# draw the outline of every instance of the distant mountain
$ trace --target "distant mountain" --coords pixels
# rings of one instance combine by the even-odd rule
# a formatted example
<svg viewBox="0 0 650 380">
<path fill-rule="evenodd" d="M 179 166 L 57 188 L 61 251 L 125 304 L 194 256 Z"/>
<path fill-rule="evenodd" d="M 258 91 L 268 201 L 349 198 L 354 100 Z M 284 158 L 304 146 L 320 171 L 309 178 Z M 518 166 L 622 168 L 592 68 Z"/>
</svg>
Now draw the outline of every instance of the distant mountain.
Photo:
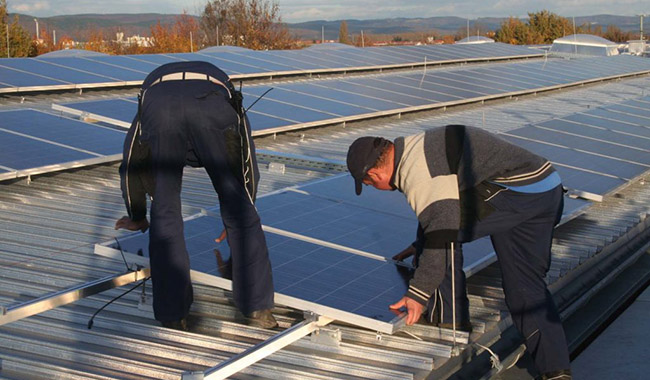
<svg viewBox="0 0 650 380">
<path fill-rule="evenodd" d="M 76 40 L 86 40 L 92 31 L 102 30 L 105 35 L 111 36 L 119 30 L 127 35 L 149 35 L 151 26 L 159 21 L 164 24 L 173 23 L 178 15 L 148 13 L 146 14 L 88 14 L 72 15 L 38 18 L 39 29 L 45 29 L 50 33 L 55 29 L 58 37 L 67 35 Z M 467 25 L 467 19 L 456 17 L 432 17 L 428 18 L 397 18 L 366 20 L 347 20 L 349 34 L 359 34 L 362 29 L 365 33 L 390 35 L 434 30 L 442 34 L 454 34 L 460 30 L 462 35 Z M 331 21 L 319 20 L 299 23 L 291 23 L 287 24 L 292 34 L 301 39 L 320 39 L 323 27 L 326 39 L 337 39 L 341 20 Z M 639 29 L 639 18 L 630 16 L 602 15 L 576 17 L 575 21 L 578 26 L 587 23 L 594 25 L 601 25 L 603 29 L 610 25 L 615 25 L 624 31 L 635 31 Z M 476 31 L 476 26 L 480 24 L 481 30 L 497 30 L 506 18 L 491 17 L 474 19 L 469 20 L 471 34 Z M 32 34 L 35 34 L 35 26 L 34 17 L 20 14 L 19 19 L 22 26 Z"/>
<path fill-rule="evenodd" d="M 104 34 L 113 37 L 116 32 L 123 32 L 127 35 L 150 35 L 150 27 L 154 25 L 159 21 L 163 24 L 173 23 L 179 15 L 147 13 L 148 14 L 91 14 L 69 15 L 37 18 L 40 30 L 44 29 L 51 33 L 56 30 L 57 37 L 68 36 L 76 40 L 86 40 L 91 32 L 101 30 Z M 28 15 L 19 14 L 19 23 L 28 31 L 32 34 L 36 34 L 36 24 L 33 17 Z M 13 15 L 9 16 L 13 19 Z"/>
</svg>

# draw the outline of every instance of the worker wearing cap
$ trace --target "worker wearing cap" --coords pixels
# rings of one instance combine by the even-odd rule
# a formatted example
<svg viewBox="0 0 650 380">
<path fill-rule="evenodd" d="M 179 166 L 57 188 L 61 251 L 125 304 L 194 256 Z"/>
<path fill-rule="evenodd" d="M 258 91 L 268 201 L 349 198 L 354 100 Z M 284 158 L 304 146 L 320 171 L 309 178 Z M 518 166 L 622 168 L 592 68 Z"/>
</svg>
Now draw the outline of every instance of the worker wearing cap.
<svg viewBox="0 0 650 380">
<path fill-rule="evenodd" d="M 420 248 L 417 266 L 405 297 L 389 307 L 396 309 L 405 308 L 408 312 L 406 323 L 410 325 L 419 319 L 429 301 L 442 303 L 445 310 L 440 319 L 443 324 L 461 326 L 468 322 L 469 317 L 461 255 L 457 253 L 459 244 L 489 235 L 500 263 L 505 299 L 515 325 L 525 338 L 527 347 L 543 379 L 570 379 L 568 348 L 558 311 L 544 280 L 550 264 L 550 251 L 554 227 L 562 217 L 563 195 L 560 177 L 549 161 L 481 129 L 459 125 L 448 125 L 411 136 L 397 138 L 394 142 L 378 137 L 361 137 L 349 147 L 347 158 L 348 168 L 355 181 L 356 194 L 361 194 L 363 184 L 382 190 L 398 190 L 405 194 L 419 221 L 418 238 L 414 246 Z M 454 284 L 459 297 L 452 301 L 451 286 L 451 256 L 454 256 Z M 450 309 L 457 311 L 454 321 Z"/>
<path fill-rule="evenodd" d="M 138 112 L 126 136 L 123 159 L 120 169 L 122 191 L 128 214 L 116 222 L 116 228 L 145 231 L 149 226 L 146 216 L 146 193 L 152 197 L 149 248 L 154 300 L 153 305 L 155 318 L 167 327 L 187 330 L 187 318 L 193 299 L 189 259 L 184 240 L 180 193 L 184 166 L 205 167 L 219 198 L 220 211 L 231 252 L 234 303 L 251 324 L 268 328 L 278 325 L 271 313 L 274 293 L 271 269 L 266 242 L 258 214 L 254 205 L 259 176 L 250 128 L 242 107 L 241 93 L 235 90 L 226 74 L 208 62 L 181 62 L 162 65 L 147 76 L 143 84 Z"/>
</svg>

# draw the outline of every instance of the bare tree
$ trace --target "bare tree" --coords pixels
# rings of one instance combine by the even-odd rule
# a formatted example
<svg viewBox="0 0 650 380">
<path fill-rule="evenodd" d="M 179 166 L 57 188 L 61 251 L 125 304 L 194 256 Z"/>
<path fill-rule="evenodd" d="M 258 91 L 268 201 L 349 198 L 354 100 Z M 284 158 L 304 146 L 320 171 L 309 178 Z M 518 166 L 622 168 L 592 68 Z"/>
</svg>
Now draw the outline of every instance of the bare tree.
<svg viewBox="0 0 650 380">
<path fill-rule="evenodd" d="M 296 42 L 289 32 L 286 26 L 282 23 L 278 3 L 263 0 L 210 0 L 206 5 L 201 16 L 200 26 L 209 45 L 229 45 L 240 46 L 256 50 L 275 49 L 287 49 L 295 46 Z"/>
</svg>

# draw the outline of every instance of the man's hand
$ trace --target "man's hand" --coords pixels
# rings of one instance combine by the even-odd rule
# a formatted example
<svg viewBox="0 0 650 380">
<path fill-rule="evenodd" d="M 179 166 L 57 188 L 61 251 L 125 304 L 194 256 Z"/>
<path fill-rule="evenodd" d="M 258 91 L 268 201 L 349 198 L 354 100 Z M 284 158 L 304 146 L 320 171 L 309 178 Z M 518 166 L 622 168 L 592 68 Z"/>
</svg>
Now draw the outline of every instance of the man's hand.
<svg viewBox="0 0 650 380">
<path fill-rule="evenodd" d="M 412 246 L 414 245 L 410 245 L 402 251 L 392 257 L 392 259 L 398 261 L 402 261 L 412 256 L 416 253 L 416 248 Z"/>
<path fill-rule="evenodd" d="M 424 306 L 416 301 L 408 297 L 404 296 L 401 300 L 396 303 L 389 306 L 389 308 L 394 309 L 399 309 L 403 307 L 407 309 L 408 315 L 406 319 L 406 325 L 412 325 L 418 321 L 422 314 L 424 310 Z"/>
<path fill-rule="evenodd" d="M 131 231 L 135 231 L 139 230 L 143 233 L 146 232 L 149 227 L 149 221 L 145 218 L 141 220 L 137 221 L 133 221 L 130 217 L 124 216 L 116 221 L 115 228 L 116 230 L 121 229 L 126 229 Z"/>
<path fill-rule="evenodd" d="M 218 238 L 215 239 L 215 242 L 219 243 L 223 241 L 227 236 L 227 231 L 224 229 L 223 229 Z"/>
</svg>

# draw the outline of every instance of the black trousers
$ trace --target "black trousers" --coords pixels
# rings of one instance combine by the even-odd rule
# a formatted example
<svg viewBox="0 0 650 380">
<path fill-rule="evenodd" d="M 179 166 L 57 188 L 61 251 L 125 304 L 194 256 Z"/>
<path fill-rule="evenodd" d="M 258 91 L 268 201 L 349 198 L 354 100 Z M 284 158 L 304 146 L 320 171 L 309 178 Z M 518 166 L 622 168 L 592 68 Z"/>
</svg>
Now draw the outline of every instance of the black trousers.
<svg viewBox="0 0 650 380">
<path fill-rule="evenodd" d="M 566 340 L 557 307 L 546 286 L 545 277 L 550 265 L 552 240 L 554 227 L 560 220 L 563 208 L 563 193 L 560 185 L 554 189 L 543 193 L 533 194 L 520 193 L 507 190 L 501 192 L 488 201 L 495 211 L 475 224 L 471 231 L 464 230 L 459 233 L 459 241 L 467 242 L 489 235 L 498 258 L 502 274 L 502 283 L 505 295 L 505 300 L 515 325 L 525 338 L 527 350 L 531 355 L 539 371 L 543 373 L 571 368 Z M 442 297 L 451 299 L 450 287 L 441 287 L 440 291 L 449 294 Z M 456 307 L 462 309 L 464 300 L 459 299 Z"/>
<path fill-rule="evenodd" d="M 155 185 L 155 194 L 151 207 L 150 239 L 149 247 L 153 286 L 155 319 L 162 321 L 179 320 L 187 315 L 193 299 L 189 259 L 184 239 L 181 209 L 181 191 L 183 168 L 189 159 L 205 168 L 219 197 L 220 211 L 225 226 L 232 259 L 233 296 L 238 309 L 245 313 L 273 307 L 274 292 L 271 269 L 266 242 L 257 211 L 244 186 L 241 168 L 227 151 L 233 147 L 226 142 L 237 128 L 237 114 L 229 104 L 219 86 L 206 80 L 176 80 L 157 84 L 148 89 L 143 99 L 141 116 L 142 120 L 142 141 L 147 141 L 151 149 L 152 169 Z"/>
</svg>

